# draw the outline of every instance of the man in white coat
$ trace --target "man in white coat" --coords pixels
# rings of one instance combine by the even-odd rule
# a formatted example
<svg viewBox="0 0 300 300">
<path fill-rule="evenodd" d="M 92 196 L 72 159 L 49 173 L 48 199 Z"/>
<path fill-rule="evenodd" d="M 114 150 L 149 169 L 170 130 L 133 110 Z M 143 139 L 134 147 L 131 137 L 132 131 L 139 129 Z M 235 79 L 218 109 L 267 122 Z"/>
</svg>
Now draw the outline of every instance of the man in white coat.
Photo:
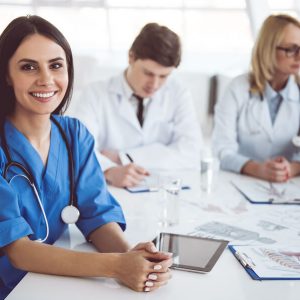
<svg viewBox="0 0 300 300">
<path fill-rule="evenodd" d="M 152 22 L 143 27 L 141 31 L 134 41 L 129 51 L 129 64 L 127 69 L 118 76 L 111 78 L 105 82 L 97 82 L 86 88 L 81 95 L 76 115 L 88 128 L 95 137 L 96 151 L 107 181 L 111 184 L 118 187 L 131 187 L 136 185 L 155 169 L 198 169 L 200 165 L 200 147 L 202 138 L 199 125 L 196 116 L 191 95 L 188 90 L 182 87 L 180 83 L 173 78 L 169 78 L 173 70 L 179 65 L 181 58 L 181 46 L 179 36 L 166 27 Z"/>
</svg>

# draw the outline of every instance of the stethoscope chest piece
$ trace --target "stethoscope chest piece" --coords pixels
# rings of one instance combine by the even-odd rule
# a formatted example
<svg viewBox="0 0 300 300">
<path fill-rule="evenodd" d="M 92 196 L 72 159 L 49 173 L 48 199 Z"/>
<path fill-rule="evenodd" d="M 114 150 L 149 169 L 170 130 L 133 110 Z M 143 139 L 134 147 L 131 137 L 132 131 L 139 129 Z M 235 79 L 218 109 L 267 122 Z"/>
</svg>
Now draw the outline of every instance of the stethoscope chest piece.
<svg viewBox="0 0 300 300">
<path fill-rule="evenodd" d="M 294 136 L 292 140 L 293 145 L 297 147 L 300 147 L 300 136 L 298 135 L 296 136 Z"/>
<path fill-rule="evenodd" d="M 80 213 L 77 207 L 76 207 L 72 205 L 67 205 L 69 206 L 64 207 L 62 211 L 61 212 L 61 217 L 64 223 L 69 224 L 73 224 L 77 222 L 79 218 Z"/>
</svg>

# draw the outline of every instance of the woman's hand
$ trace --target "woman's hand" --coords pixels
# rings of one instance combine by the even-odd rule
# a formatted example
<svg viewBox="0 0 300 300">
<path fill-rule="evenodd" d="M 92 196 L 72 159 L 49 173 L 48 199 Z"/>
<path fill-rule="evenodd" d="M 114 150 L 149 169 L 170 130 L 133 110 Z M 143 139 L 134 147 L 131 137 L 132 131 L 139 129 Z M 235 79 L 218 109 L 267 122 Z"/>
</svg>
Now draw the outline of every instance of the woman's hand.
<svg viewBox="0 0 300 300">
<path fill-rule="evenodd" d="M 283 157 L 278 157 L 262 162 L 248 161 L 242 169 L 241 173 L 253 176 L 262 179 L 272 182 L 285 182 L 290 178 L 291 174 L 291 170 L 290 163 Z"/>
<path fill-rule="evenodd" d="M 158 250 L 154 244 L 153 242 L 142 242 L 144 243 L 140 243 L 136 245 L 136 246 L 131 249 L 131 251 L 140 250 L 145 250 L 151 253 L 157 253 L 158 251 Z"/>
<path fill-rule="evenodd" d="M 278 182 L 288 181 L 287 180 L 289 179 L 298 175 L 299 175 L 300 171 L 300 163 L 298 162 L 292 162 L 288 161 L 285 157 L 281 156 L 277 157 L 275 157 L 272 161 L 278 166 L 280 166 L 280 168 L 285 170 L 285 178 L 281 178 L 282 180 Z M 276 180 L 276 176 L 275 174 L 275 178 Z M 276 181 L 275 179 L 274 181 Z"/>
<path fill-rule="evenodd" d="M 168 253 L 158 252 L 154 245 L 153 243 L 141 243 L 128 252 L 120 255 L 119 263 L 117 267 L 117 278 L 127 286 L 137 291 L 152 291 L 166 284 L 171 277 L 169 268 L 172 264 L 172 254 Z"/>
<path fill-rule="evenodd" d="M 296 176 L 299 175 L 300 171 L 300 163 L 295 161 L 291 161 L 291 162 L 286 159 L 287 158 L 281 157 L 277 157 L 279 158 L 275 158 L 275 160 L 278 160 L 283 162 L 286 166 L 286 167 L 288 174 L 288 178 L 291 178 Z"/>
<path fill-rule="evenodd" d="M 260 173 L 267 180 L 271 182 L 284 182 L 288 180 L 290 176 L 290 165 L 288 161 L 285 158 L 281 157 L 276 157 L 276 158 L 269 160 L 266 161 L 261 164 Z"/>
</svg>

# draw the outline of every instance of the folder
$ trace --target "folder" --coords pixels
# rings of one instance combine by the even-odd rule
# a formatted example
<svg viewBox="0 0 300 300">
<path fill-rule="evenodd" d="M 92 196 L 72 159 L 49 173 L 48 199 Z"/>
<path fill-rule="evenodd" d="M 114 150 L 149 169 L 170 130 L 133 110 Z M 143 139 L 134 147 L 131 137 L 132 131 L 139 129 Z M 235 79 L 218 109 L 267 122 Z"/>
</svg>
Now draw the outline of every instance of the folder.
<svg viewBox="0 0 300 300">
<path fill-rule="evenodd" d="M 245 176 L 240 176 L 242 177 L 231 180 L 231 184 L 252 204 L 287 204 L 300 205 L 300 185 L 291 180 L 285 183 L 272 183 L 265 181 Z"/>
<path fill-rule="evenodd" d="M 230 245 L 228 247 L 235 257 L 244 268 L 253 280 L 300 280 L 300 261 L 299 257 L 300 255 L 299 246 L 292 247 L 284 246 L 258 246 L 236 245 Z"/>
</svg>

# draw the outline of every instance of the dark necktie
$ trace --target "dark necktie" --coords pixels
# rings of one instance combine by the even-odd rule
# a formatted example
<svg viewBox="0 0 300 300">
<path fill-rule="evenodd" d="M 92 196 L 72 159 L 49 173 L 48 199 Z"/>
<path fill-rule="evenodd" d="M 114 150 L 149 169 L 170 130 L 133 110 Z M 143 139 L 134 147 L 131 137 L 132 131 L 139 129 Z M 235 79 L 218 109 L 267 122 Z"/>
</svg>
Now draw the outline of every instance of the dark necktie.
<svg viewBox="0 0 300 300">
<path fill-rule="evenodd" d="M 143 101 L 144 99 L 141 97 L 135 94 L 132 95 L 138 100 L 138 102 L 137 117 L 139 122 L 142 128 L 143 124 L 143 112 L 144 108 Z"/>
</svg>

